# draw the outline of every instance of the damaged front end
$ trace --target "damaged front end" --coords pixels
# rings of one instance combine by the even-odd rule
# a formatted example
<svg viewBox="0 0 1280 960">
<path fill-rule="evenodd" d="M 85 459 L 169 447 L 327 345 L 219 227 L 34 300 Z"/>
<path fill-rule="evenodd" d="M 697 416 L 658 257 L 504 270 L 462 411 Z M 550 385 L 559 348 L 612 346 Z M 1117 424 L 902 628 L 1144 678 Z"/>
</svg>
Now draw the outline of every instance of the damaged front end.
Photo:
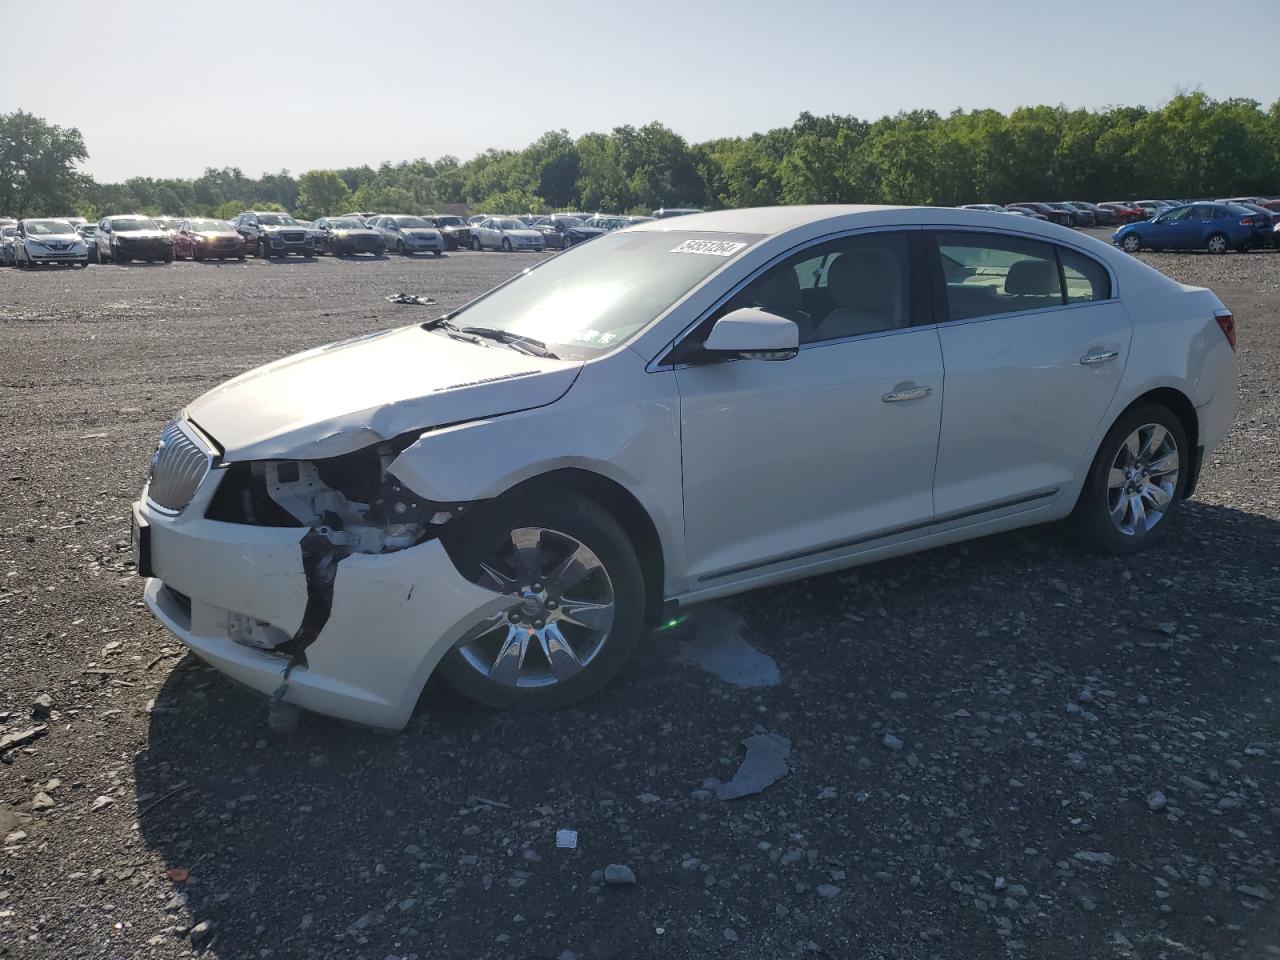
<svg viewBox="0 0 1280 960">
<path fill-rule="evenodd" d="M 474 505 L 433 502 L 417 495 L 394 476 L 391 465 L 417 434 L 328 459 L 247 461 L 227 464 L 210 455 L 208 472 L 182 507 L 165 510 L 150 494 L 164 486 L 154 467 L 148 490 L 135 507 L 150 532 L 151 570 L 145 598 L 156 616 L 202 659 L 273 699 L 376 726 L 403 727 L 431 670 L 477 615 L 488 615 L 509 601 L 463 577 L 442 534 L 453 533 L 449 543 L 458 543 Z"/>
<path fill-rule="evenodd" d="M 317 638 L 330 617 L 338 565 L 352 554 L 380 555 L 406 549 L 438 536 L 443 525 L 466 512 L 466 504 L 439 504 L 413 494 L 388 469 L 410 440 L 383 443 L 343 456 L 313 461 L 269 460 L 229 465 L 205 516 L 223 522 L 304 528 L 300 547 L 308 599 L 301 623 L 292 635 L 248 616 L 233 614 L 228 633 L 236 642 L 288 655 L 301 662 L 307 647 Z"/>
</svg>

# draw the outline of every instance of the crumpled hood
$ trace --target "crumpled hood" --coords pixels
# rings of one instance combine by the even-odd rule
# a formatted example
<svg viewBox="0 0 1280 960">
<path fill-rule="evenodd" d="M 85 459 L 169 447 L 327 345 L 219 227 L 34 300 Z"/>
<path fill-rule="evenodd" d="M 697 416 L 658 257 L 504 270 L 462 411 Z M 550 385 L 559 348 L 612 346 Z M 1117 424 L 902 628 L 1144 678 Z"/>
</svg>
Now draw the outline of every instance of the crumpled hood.
<svg viewBox="0 0 1280 960">
<path fill-rule="evenodd" d="M 582 363 L 530 356 L 497 344 L 482 347 L 413 326 L 373 334 L 304 352 L 249 371 L 207 392 L 185 408 L 190 419 L 222 447 L 225 460 L 310 459 L 338 456 L 411 431 L 506 414 L 549 404 L 564 395 L 578 375 Z"/>
</svg>

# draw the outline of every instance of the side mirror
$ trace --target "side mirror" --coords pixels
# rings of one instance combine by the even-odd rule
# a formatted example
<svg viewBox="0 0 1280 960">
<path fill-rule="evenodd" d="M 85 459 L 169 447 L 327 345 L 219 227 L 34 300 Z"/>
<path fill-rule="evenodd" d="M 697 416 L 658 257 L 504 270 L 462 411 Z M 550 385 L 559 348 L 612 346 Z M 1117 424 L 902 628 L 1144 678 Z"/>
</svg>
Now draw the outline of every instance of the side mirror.
<svg viewBox="0 0 1280 960">
<path fill-rule="evenodd" d="M 704 349 L 712 353 L 733 355 L 749 359 L 772 360 L 787 360 L 796 356 L 799 344 L 799 330 L 796 322 L 756 308 L 740 308 L 721 317 L 714 325 L 704 344 Z"/>
</svg>

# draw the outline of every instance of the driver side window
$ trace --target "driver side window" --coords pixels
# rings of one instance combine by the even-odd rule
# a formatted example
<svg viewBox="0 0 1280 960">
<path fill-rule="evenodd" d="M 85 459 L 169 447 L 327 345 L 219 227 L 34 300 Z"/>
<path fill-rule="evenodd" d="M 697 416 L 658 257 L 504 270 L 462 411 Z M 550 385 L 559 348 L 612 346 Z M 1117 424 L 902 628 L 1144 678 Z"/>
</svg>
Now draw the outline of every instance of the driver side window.
<svg viewBox="0 0 1280 960">
<path fill-rule="evenodd" d="M 839 239 L 806 249 L 784 260 L 758 277 L 716 312 L 715 318 L 742 307 L 755 307 L 794 321 L 799 329 L 799 343 L 804 344 L 848 338 L 908 327 L 912 324 L 910 259 L 908 238 L 905 233 L 880 232 Z"/>
</svg>

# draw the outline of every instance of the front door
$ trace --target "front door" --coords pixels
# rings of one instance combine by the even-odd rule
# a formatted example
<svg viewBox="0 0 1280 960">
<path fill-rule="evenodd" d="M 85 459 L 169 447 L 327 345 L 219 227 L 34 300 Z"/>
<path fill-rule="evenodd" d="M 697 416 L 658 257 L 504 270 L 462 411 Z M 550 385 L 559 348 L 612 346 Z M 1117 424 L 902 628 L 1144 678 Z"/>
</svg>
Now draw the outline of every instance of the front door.
<svg viewBox="0 0 1280 960">
<path fill-rule="evenodd" d="M 681 405 L 686 554 L 692 590 L 829 559 L 924 533 L 933 515 L 932 482 L 943 401 L 942 358 L 936 328 L 912 326 L 922 316 L 914 307 L 909 234 L 881 232 L 851 236 L 810 247 L 773 267 L 722 306 L 682 347 L 676 357 L 693 358 L 676 371 Z M 788 361 L 714 360 L 697 354 L 697 347 L 718 315 L 751 305 L 796 321 L 802 341 L 797 355 Z"/>
</svg>

